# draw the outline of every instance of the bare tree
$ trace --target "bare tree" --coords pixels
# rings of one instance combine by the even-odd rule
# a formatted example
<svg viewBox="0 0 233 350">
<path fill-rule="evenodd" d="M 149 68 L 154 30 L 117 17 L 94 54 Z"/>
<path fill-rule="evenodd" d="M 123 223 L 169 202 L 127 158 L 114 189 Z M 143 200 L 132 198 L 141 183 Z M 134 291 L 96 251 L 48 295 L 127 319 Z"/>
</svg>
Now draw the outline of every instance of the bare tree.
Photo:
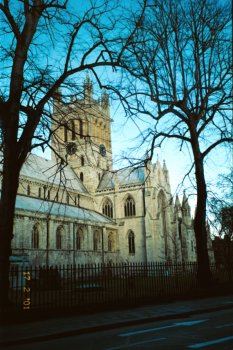
<svg viewBox="0 0 233 350">
<path fill-rule="evenodd" d="M 232 116 L 230 112 L 232 108 L 232 58 L 231 27 L 231 5 L 229 1 L 197 0 L 180 1 L 175 0 L 150 1 L 147 10 L 139 24 L 139 29 L 132 39 L 130 48 L 124 56 L 124 64 L 130 73 L 131 85 L 126 94 L 128 99 L 125 108 L 129 110 L 133 118 L 145 116 L 152 118 L 152 127 L 146 130 L 143 136 L 142 143 L 149 145 L 148 153 L 152 159 L 155 148 L 161 146 L 165 139 L 174 139 L 180 143 L 180 148 L 187 146 L 193 159 L 190 169 L 194 169 L 195 175 L 197 200 L 194 224 L 197 252 L 199 281 L 204 284 L 209 282 L 211 276 L 209 264 L 207 245 L 206 216 L 207 190 L 205 174 L 205 162 L 210 153 L 220 146 L 232 142 Z"/>
<path fill-rule="evenodd" d="M 121 65 L 121 57 L 129 44 L 129 40 L 138 26 L 131 32 L 122 21 L 121 13 L 116 7 L 117 1 L 88 1 L 72 9 L 68 0 L 20 0 L 16 1 L 0 0 L 0 55 L 1 67 L 0 90 L 0 116 L 2 164 L 2 182 L 0 204 L 0 263 L 1 305 L 6 304 L 8 289 L 9 256 L 11 255 L 11 243 L 13 232 L 15 202 L 19 181 L 20 171 L 28 154 L 35 147 L 48 145 L 51 134 L 52 100 L 58 88 L 62 85 L 67 95 L 78 94 L 80 85 L 80 74 L 86 70 L 91 70 L 94 76 L 99 79 L 100 68 L 107 67 L 114 68 Z"/>
</svg>

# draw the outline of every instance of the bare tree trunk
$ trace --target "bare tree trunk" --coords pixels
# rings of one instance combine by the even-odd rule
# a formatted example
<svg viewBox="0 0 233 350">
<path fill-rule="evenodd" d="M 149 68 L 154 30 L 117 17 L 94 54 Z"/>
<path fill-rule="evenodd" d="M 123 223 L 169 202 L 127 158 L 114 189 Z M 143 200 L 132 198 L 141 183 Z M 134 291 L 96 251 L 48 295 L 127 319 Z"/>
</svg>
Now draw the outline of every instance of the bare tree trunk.
<svg viewBox="0 0 233 350">
<path fill-rule="evenodd" d="M 202 163 L 198 165 L 198 169 L 196 166 L 197 195 L 197 204 L 195 216 L 194 221 L 194 228 L 196 240 L 197 250 L 198 274 L 198 279 L 202 286 L 210 283 L 211 278 L 211 274 L 209 264 L 209 259 L 207 245 L 207 239 L 208 241 L 206 226 L 206 206 L 207 196 L 206 185 L 203 173 L 203 162 L 199 162 Z"/>
<path fill-rule="evenodd" d="M 11 255 L 11 241 L 13 237 L 14 216 L 16 196 L 18 187 L 19 169 L 17 165 L 17 161 L 16 157 L 10 157 L 9 154 L 4 157 L 3 171 L 4 177 L 3 175 L 2 190 L 0 204 L 0 246 L 0 310 L 2 311 L 8 304 L 9 278 L 9 265 L 10 267 L 9 258 Z"/>
<path fill-rule="evenodd" d="M 194 229 L 196 241 L 197 257 L 198 268 L 197 275 L 198 280 L 201 286 L 205 286 L 208 285 L 211 279 L 211 273 L 209 263 L 208 248 L 207 241 L 206 218 L 206 214 L 207 192 L 204 171 L 203 156 L 201 152 L 196 131 L 195 123 L 190 123 L 192 124 L 190 130 L 192 141 L 192 146 L 194 158 L 195 169 L 195 173 L 197 188 L 197 202 L 195 215 L 194 220 Z"/>
</svg>

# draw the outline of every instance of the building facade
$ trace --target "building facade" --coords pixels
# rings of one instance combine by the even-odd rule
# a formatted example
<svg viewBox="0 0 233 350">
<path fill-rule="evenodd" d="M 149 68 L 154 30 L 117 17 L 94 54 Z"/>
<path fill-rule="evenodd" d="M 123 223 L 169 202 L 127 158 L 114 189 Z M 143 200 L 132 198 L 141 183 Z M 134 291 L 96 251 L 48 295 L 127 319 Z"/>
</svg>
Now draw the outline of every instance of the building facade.
<svg viewBox="0 0 233 350">
<path fill-rule="evenodd" d="M 98 101 L 93 99 L 92 84 L 88 75 L 85 82 L 83 98 L 65 102 L 58 91 L 54 100 L 54 106 L 51 147 L 54 151 L 51 161 L 30 153 L 22 170 L 16 205 L 14 236 L 12 243 L 12 251 L 15 256 L 27 256 L 30 263 L 34 265 L 46 265 L 94 263 L 147 262 L 156 261 L 167 262 L 196 261 L 195 240 L 189 205 L 185 193 L 181 203 L 177 196 L 174 202 L 171 194 L 168 171 L 165 162 L 161 165 L 159 161 L 154 164 L 145 161 L 145 166 L 124 168 L 119 170 L 113 170 L 112 163 L 111 130 L 111 121 L 109 101 L 105 91 Z"/>
</svg>

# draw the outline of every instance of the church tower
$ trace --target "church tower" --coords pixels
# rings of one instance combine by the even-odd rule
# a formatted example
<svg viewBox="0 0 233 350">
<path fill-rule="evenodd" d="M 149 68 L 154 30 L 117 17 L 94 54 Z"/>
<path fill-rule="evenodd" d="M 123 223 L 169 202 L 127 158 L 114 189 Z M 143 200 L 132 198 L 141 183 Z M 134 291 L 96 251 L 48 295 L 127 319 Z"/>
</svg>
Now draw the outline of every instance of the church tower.
<svg viewBox="0 0 233 350">
<path fill-rule="evenodd" d="M 101 177 L 104 171 L 111 170 L 112 166 L 111 128 L 111 123 L 109 99 L 105 89 L 100 99 L 95 100 L 93 96 L 93 88 L 91 80 L 88 73 L 87 73 L 83 88 L 83 97 L 72 98 L 68 103 L 62 100 L 61 92 L 58 92 L 54 98 L 53 129 L 52 146 L 56 153 L 55 157 L 64 159 L 72 168 L 90 193 L 93 194 L 97 188 Z"/>
</svg>

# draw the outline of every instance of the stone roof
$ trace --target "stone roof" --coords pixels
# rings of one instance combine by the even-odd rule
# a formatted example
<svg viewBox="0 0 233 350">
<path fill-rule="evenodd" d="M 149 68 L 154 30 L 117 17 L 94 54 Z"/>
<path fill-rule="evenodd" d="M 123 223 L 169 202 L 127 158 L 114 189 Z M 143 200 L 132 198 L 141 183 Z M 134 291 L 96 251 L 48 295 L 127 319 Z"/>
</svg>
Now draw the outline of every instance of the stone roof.
<svg viewBox="0 0 233 350">
<path fill-rule="evenodd" d="M 130 168 L 126 168 L 118 171 L 112 172 L 105 172 L 102 177 L 97 190 L 101 191 L 102 190 L 114 188 L 116 180 L 117 181 L 118 181 L 120 187 L 129 186 L 139 185 L 144 183 L 145 179 L 144 167 L 139 167 L 135 168 L 131 167 Z"/>
<path fill-rule="evenodd" d="M 30 154 L 24 164 L 20 173 L 20 176 L 26 177 L 39 182 L 44 182 L 47 184 L 55 185 L 67 188 L 71 190 L 75 190 L 82 193 L 88 193 L 85 187 L 82 182 L 74 172 L 68 164 L 61 169 L 55 160 L 49 160 L 34 154 Z"/>
<path fill-rule="evenodd" d="M 58 203 L 50 201 L 35 198 L 22 195 L 18 195 L 16 201 L 16 213 L 19 213 L 20 210 L 33 212 L 37 214 L 49 215 L 58 216 L 60 219 L 65 218 L 71 218 L 77 220 L 89 221 L 89 222 L 105 224 L 113 224 L 113 221 L 109 218 L 101 214 L 94 211 L 65 204 Z"/>
</svg>

